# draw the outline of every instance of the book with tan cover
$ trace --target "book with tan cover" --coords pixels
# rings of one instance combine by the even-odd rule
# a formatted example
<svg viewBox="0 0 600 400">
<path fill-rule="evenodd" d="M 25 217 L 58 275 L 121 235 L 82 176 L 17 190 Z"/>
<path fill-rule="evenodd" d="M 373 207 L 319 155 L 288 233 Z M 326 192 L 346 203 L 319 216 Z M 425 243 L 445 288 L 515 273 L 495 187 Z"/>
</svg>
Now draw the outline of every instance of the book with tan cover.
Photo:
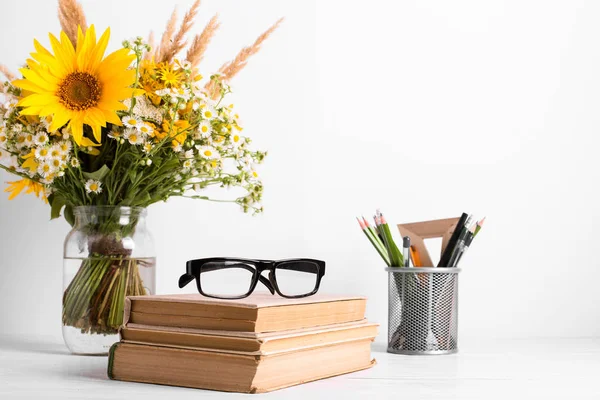
<svg viewBox="0 0 600 400">
<path fill-rule="evenodd" d="M 280 352 L 286 352 L 319 345 L 337 343 L 350 340 L 365 339 L 373 339 L 377 334 L 378 324 L 362 321 L 341 324 L 329 325 L 320 327 L 267 333 L 203 330 L 184 328 L 158 327 L 129 323 L 120 330 L 122 342 L 194 349 L 200 349 L 208 351 L 220 351 L 243 352 L 247 354 L 260 355 L 274 354 Z"/>
<path fill-rule="evenodd" d="M 266 293 L 255 293 L 245 299 L 233 300 L 211 299 L 198 294 L 137 296 L 127 297 L 125 304 L 124 325 L 129 323 L 155 326 L 230 331 L 253 332 L 274 332 L 358 321 L 364 319 L 366 304 L 366 297 L 325 295 L 321 294 L 298 299 L 288 299 Z"/>
<path fill-rule="evenodd" d="M 369 368 L 376 363 L 370 356 L 371 339 L 360 339 L 271 355 L 254 355 L 209 351 L 204 351 L 125 343 L 117 343 L 111 348 L 108 366 L 108 375 L 111 379 L 127 381 L 246 393 L 261 393 L 316 380 Z"/>
</svg>

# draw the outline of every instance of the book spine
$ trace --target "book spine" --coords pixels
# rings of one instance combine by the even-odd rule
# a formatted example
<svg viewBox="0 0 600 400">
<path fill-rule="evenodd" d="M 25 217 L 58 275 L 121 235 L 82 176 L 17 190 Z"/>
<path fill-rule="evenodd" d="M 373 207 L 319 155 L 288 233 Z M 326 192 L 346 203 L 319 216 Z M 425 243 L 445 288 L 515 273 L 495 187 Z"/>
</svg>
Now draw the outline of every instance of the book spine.
<svg viewBox="0 0 600 400">
<path fill-rule="evenodd" d="M 108 364 L 107 371 L 107 375 L 109 379 L 114 380 L 113 369 L 114 359 L 115 355 L 115 351 L 120 344 L 120 342 L 116 342 L 118 343 L 113 344 L 110 349 L 109 351 Z"/>
</svg>

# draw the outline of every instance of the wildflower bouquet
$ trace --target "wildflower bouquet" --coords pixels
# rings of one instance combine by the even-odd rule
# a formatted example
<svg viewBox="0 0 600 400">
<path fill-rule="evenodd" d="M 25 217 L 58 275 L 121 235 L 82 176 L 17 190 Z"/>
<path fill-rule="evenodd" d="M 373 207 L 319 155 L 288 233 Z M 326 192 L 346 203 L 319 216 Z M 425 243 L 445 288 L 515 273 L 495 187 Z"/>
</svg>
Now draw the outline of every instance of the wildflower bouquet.
<svg viewBox="0 0 600 400">
<path fill-rule="evenodd" d="M 62 215 L 70 224 L 74 224 L 74 208 L 81 206 L 111 206 L 146 207 L 174 196 L 237 203 L 244 212 L 260 213 L 263 188 L 256 169 L 267 154 L 250 148 L 251 139 L 242 136 L 240 118 L 226 99 L 231 90 L 228 81 L 246 65 L 248 58 L 258 51 L 262 42 L 278 27 L 279 21 L 217 72 L 206 77 L 200 74 L 198 67 L 208 44 L 219 26 L 216 16 L 211 19 L 202 33 L 195 36 L 185 56 L 179 57 L 186 44 L 186 36 L 198 11 L 199 1 L 185 14 L 181 27 L 176 29 L 177 16 L 174 11 L 158 46 L 139 37 L 124 41 L 121 48 L 105 57 L 110 34 L 108 28 L 98 39 L 94 25 L 88 27 L 81 7 L 75 0 L 59 0 L 59 15 L 62 31 L 58 37 L 50 34 L 50 49 L 34 40 L 34 51 L 17 77 L 1 65 L 0 71 L 7 79 L 0 82 L 2 104 L 0 108 L 0 167 L 19 177 L 7 189 L 10 200 L 22 192 L 33 193 L 50 204 L 52 219 Z M 64 294 L 63 323 L 86 332 L 114 333 L 122 321 L 122 299 L 125 295 L 145 293 L 138 274 L 128 276 L 111 273 L 128 255 L 128 251 L 118 245 L 118 240 L 136 230 L 135 218 L 124 226 L 109 219 L 94 226 L 97 242 L 89 243 L 90 259 L 84 262 Z M 214 199 L 201 193 L 210 186 L 242 188 L 246 193 L 234 199 Z M 82 295 L 91 304 L 104 305 L 100 311 L 81 306 Z"/>
</svg>

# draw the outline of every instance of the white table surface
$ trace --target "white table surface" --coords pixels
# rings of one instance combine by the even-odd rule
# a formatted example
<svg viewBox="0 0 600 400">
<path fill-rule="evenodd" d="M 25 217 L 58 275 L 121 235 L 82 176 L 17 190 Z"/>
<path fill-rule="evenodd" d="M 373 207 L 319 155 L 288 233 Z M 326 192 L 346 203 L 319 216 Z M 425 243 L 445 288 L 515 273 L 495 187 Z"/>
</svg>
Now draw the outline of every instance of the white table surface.
<svg viewBox="0 0 600 400">
<path fill-rule="evenodd" d="M 517 399 L 524 398 L 563 399 L 600 399 L 600 338 L 516 340 L 463 341 L 459 354 L 440 356 L 407 356 L 387 354 L 383 343 L 373 343 L 373 356 L 379 363 L 372 369 L 310 383 L 270 393 L 257 395 L 234 394 L 192 389 L 114 381 L 108 380 L 106 373 L 107 357 L 71 356 L 59 340 L 46 340 L 4 337 L 0 336 L 0 399 L 165 399 L 169 400 L 190 399 L 219 399 L 247 397 L 277 399 L 422 399 Z"/>
</svg>

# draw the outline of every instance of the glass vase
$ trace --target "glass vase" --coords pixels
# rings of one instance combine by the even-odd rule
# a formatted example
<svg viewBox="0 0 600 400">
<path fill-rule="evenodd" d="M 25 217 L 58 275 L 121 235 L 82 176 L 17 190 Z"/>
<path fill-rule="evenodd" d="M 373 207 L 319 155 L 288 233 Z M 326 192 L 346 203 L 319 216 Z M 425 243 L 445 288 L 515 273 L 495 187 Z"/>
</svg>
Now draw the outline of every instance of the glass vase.
<svg viewBox="0 0 600 400">
<path fill-rule="evenodd" d="M 73 228 L 67 236 L 64 245 L 64 257 L 62 330 L 65 343 L 72 353 L 90 355 L 106 355 L 112 344 L 119 340 L 118 330 L 123 321 L 124 300 L 126 296 L 155 294 L 155 271 L 156 259 L 153 239 L 146 227 L 146 209 L 133 207 L 91 206 L 74 207 L 75 222 Z"/>
</svg>

